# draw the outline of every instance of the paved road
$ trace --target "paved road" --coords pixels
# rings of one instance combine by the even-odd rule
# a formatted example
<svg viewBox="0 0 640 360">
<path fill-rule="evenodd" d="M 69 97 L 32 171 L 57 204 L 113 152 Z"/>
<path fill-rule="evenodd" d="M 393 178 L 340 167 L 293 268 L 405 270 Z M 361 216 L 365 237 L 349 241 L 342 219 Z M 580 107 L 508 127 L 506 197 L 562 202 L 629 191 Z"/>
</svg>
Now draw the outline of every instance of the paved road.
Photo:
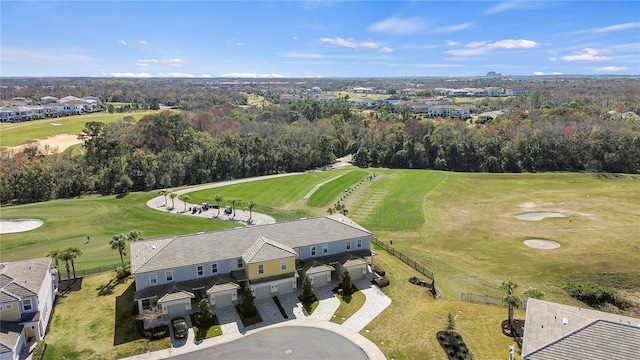
<svg viewBox="0 0 640 360">
<path fill-rule="evenodd" d="M 277 327 L 261 331 L 231 342 L 207 348 L 186 354 L 172 357 L 175 360 L 226 359 L 295 359 L 318 360 L 337 359 L 368 360 L 369 358 L 364 350 L 348 339 L 331 331 L 323 329 L 310 327 L 290 326 L 292 327 Z"/>
</svg>

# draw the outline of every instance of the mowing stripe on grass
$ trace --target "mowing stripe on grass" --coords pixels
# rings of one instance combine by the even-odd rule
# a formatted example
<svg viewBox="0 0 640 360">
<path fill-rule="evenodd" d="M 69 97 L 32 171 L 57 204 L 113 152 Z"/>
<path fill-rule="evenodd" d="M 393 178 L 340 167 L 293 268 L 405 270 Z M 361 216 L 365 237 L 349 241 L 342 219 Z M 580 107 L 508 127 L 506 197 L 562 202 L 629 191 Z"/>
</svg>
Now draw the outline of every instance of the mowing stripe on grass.
<svg viewBox="0 0 640 360">
<path fill-rule="evenodd" d="M 303 198 L 305 199 L 309 199 L 319 188 L 325 184 L 330 182 L 341 177 L 344 175 L 340 175 L 318 184 L 314 186 L 314 188 L 306 194 Z"/>
</svg>

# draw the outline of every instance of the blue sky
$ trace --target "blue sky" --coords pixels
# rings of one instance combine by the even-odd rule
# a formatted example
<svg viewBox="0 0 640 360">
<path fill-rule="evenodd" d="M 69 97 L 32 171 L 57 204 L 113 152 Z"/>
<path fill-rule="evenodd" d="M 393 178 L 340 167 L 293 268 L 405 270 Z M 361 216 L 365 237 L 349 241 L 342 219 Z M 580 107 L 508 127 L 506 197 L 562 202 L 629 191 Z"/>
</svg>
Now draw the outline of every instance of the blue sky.
<svg viewBox="0 0 640 360">
<path fill-rule="evenodd" d="M 525 1 L 503 2 L 475 1 L 233 1 L 21 1 L 3 0 L 0 4 L 0 76 L 223 77 L 387 77 L 410 76 L 478 76 L 494 71 L 507 75 L 599 74 L 640 75 L 640 5 L 634 1 Z"/>
</svg>

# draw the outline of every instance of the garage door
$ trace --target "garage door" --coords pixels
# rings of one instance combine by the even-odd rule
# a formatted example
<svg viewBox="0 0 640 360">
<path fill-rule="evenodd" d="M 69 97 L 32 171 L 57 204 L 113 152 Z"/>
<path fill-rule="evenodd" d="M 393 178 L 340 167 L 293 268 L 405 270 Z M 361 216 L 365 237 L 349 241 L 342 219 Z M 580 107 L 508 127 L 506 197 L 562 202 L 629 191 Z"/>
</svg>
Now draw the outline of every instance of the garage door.
<svg viewBox="0 0 640 360">
<path fill-rule="evenodd" d="M 313 276 L 313 287 L 316 288 L 325 286 L 329 284 L 329 283 L 327 280 L 327 275 L 325 274 L 318 274 Z"/>
<path fill-rule="evenodd" d="M 298 289 L 294 289 L 293 286 L 293 284 L 291 280 L 289 280 L 279 283 L 278 291 L 278 295 L 282 295 L 290 293 Z"/>
<path fill-rule="evenodd" d="M 261 299 L 269 298 L 271 296 L 270 291 L 270 286 L 268 285 L 262 285 L 261 287 L 255 288 L 255 292 L 254 296 L 256 300 Z"/>
<path fill-rule="evenodd" d="M 225 294 L 219 295 L 215 297 L 215 307 L 218 308 L 224 307 L 233 305 L 232 304 L 232 295 L 230 292 L 229 294 Z"/>
<path fill-rule="evenodd" d="M 170 318 L 185 316 L 186 312 L 184 303 L 178 303 L 180 304 L 168 305 L 167 308 L 167 313 L 169 318 L 172 319 Z"/>
<path fill-rule="evenodd" d="M 357 280 L 363 278 L 364 275 L 363 272 L 366 267 L 364 266 L 360 266 L 356 267 L 352 267 L 348 269 L 352 280 Z"/>
</svg>

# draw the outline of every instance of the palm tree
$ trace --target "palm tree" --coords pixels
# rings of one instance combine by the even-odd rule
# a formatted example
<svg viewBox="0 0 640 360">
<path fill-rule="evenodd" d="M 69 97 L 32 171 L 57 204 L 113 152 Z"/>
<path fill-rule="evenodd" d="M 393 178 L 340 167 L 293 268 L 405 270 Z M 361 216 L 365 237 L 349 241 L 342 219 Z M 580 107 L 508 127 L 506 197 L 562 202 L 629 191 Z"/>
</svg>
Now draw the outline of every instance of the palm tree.
<svg viewBox="0 0 640 360">
<path fill-rule="evenodd" d="M 191 199 L 189 195 L 183 195 L 182 198 L 182 200 L 184 204 L 184 212 L 188 211 L 187 210 L 186 208 L 187 206 L 187 201 L 188 203 Z"/>
<path fill-rule="evenodd" d="M 508 321 L 511 328 L 513 331 L 513 317 L 514 309 L 518 308 L 522 306 L 522 300 L 518 296 L 514 294 L 515 290 L 518 288 L 519 284 L 511 280 L 503 281 L 500 287 L 501 290 L 507 291 L 507 295 L 503 299 L 504 303 L 508 305 Z"/>
<path fill-rule="evenodd" d="M 536 288 L 528 287 L 524 292 L 525 296 L 529 297 L 527 298 L 541 299 L 544 295 L 544 293 Z"/>
<path fill-rule="evenodd" d="M 159 191 L 159 194 L 163 196 L 164 196 L 164 201 L 165 199 L 164 206 L 168 205 L 167 204 L 167 197 L 166 199 L 168 192 L 168 190 L 166 189 Z"/>
<path fill-rule="evenodd" d="M 45 256 L 50 257 L 54 260 L 56 269 L 57 268 L 59 268 L 59 263 L 61 250 L 57 248 L 49 251 L 49 253 Z"/>
<path fill-rule="evenodd" d="M 178 196 L 176 193 L 172 192 L 169 195 L 170 199 L 171 197 L 172 203 L 172 209 L 176 208 L 175 207 L 174 199 Z"/>
<path fill-rule="evenodd" d="M 220 203 L 225 200 L 224 199 L 222 195 L 218 194 L 216 194 L 214 198 L 215 201 L 217 205 L 218 209 L 217 213 L 217 217 L 219 217 L 220 209 Z"/>
<path fill-rule="evenodd" d="M 249 220 L 252 220 L 252 209 L 258 204 L 254 203 L 256 202 L 250 201 L 248 205 L 248 208 L 250 212 L 250 216 Z"/>
<path fill-rule="evenodd" d="M 241 206 L 241 199 L 237 198 L 234 198 L 232 201 L 233 212 L 233 216 L 235 219 L 236 211 L 236 206 Z"/>
<path fill-rule="evenodd" d="M 83 253 L 79 248 L 75 247 L 71 247 L 67 249 L 64 251 L 68 252 L 72 267 L 73 271 L 74 282 L 76 281 L 75 264 L 75 259 L 82 255 Z"/>
<path fill-rule="evenodd" d="M 327 213 L 331 215 L 335 213 L 336 212 L 335 208 L 331 207 L 330 206 L 327 210 Z"/>
<path fill-rule="evenodd" d="M 124 261 L 123 256 L 126 255 L 126 251 L 127 235 L 120 233 L 122 234 L 114 235 L 110 241 L 111 248 L 114 250 L 118 250 L 120 255 L 122 265 L 123 273 L 124 271 L 125 273 L 126 269 Z"/>
<path fill-rule="evenodd" d="M 131 230 L 126 236 L 126 241 L 131 242 L 141 241 L 144 240 L 142 236 L 142 232 L 138 230 Z"/>
<path fill-rule="evenodd" d="M 71 280 L 70 266 L 69 261 L 71 260 L 71 256 L 67 250 L 69 249 L 67 249 L 60 251 L 59 256 L 60 260 L 65 262 L 66 266 L 67 275 L 67 289 L 69 289 L 70 288 Z"/>
</svg>

